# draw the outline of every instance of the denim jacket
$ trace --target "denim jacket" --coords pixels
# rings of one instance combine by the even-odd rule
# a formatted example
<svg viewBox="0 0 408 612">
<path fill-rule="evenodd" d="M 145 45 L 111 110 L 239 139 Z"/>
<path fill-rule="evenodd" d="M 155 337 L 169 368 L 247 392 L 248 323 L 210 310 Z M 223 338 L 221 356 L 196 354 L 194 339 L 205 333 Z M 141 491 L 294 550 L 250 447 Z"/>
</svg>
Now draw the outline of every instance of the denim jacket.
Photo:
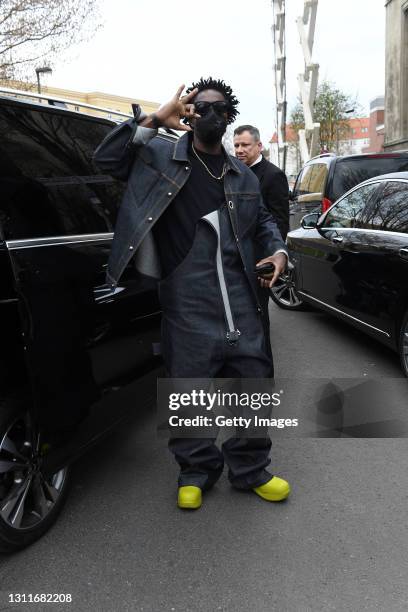
<svg viewBox="0 0 408 612">
<path fill-rule="evenodd" d="M 159 279 L 161 275 L 158 255 L 153 236 L 152 227 L 189 178 L 191 170 L 188 154 L 188 132 L 176 140 L 153 129 L 144 127 L 137 124 L 146 116 L 142 113 L 137 118 L 126 121 L 113 129 L 95 151 L 94 160 L 103 171 L 128 183 L 119 211 L 108 265 L 107 282 L 114 288 L 133 255 L 137 269 L 143 274 Z M 257 251 L 266 257 L 280 250 L 287 252 L 277 226 L 262 201 L 258 179 L 250 169 L 237 159 L 226 154 L 227 170 L 224 179 L 225 197 L 229 207 L 235 211 L 236 225 L 234 232 L 241 254 L 244 269 L 256 293 L 256 279 L 252 271 L 254 242 L 258 243 Z"/>
</svg>

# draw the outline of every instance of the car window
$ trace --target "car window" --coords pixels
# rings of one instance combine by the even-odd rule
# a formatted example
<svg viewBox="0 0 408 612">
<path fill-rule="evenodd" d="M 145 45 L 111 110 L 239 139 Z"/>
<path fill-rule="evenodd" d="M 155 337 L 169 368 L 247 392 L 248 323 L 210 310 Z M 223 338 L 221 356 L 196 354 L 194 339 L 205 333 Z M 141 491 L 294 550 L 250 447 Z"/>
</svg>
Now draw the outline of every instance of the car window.
<svg viewBox="0 0 408 612">
<path fill-rule="evenodd" d="M 299 195 L 300 184 L 302 179 L 303 171 L 302 169 L 297 176 L 295 182 L 292 192 L 293 193 L 293 197 L 295 197 Z"/>
<path fill-rule="evenodd" d="M 330 209 L 325 218 L 322 227 L 339 228 L 349 228 L 360 227 L 360 223 L 359 219 L 362 212 L 369 204 L 374 193 L 379 188 L 379 183 L 373 183 L 357 189 L 347 196 L 342 199 L 334 206 Z"/>
<path fill-rule="evenodd" d="M 327 195 L 334 202 L 344 194 L 355 186 L 364 181 L 377 176 L 394 172 L 408 171 L 408 157 L 392 156 L 382 157 L 372 156 L 374 157 L 360 158 L 338 159 L 336 162 L 331 191 L 333 192 Z"/>
<path fill-rule="evenodd" d="M 391 181 L 386 183 L 380 196 L 376 202 L 364 214 L 362 220 L 364 227 L 378 230 L 408 233 L 408 182 Z"/>
<path fill-rule="evenodd" d="M 311 176 L 309 185 L 309 189 L 311 193 L 321 193 L 323 194 L 327 176 L 328 172 L 327 164 L 319 164 L 317 163 L 312 165 L 313 170 Z"/>
<path fill-rule="evenodd" d="M 309 186 L 313 168 L 312 164 L 304 167 L 300 174 L 296 183 L 294 194 L 296 196 L 304 195 L 310 193 L 311 193 Z"/>
<path fill-rule="evenodd" d="M 45 236 L 113 232 L 118 207 L 123 195 L 124 186 L 109 176 L 102 174 L 92 162 L 92 156 L 96 147 L 112 128 L 110 124 L 68 114 L 19 106 L 0 104 L 0 187 L 2 195 L 0 206 L 0 220 L 6 239 L 21 239 Z"/>
</svg>

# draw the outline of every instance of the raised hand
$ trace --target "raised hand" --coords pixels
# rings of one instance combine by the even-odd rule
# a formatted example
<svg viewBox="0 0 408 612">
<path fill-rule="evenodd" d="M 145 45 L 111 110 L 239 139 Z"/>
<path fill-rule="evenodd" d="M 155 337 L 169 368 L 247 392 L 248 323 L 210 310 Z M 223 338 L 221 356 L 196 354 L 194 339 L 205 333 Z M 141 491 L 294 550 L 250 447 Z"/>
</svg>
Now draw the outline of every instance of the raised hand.
<svg viewBox="0 0 408 612">
<path fill-rule="evenodd" d="M 184 83 L 179 88 L 171 100 L 163 105 L 154 113 L 160 125 L 169 128 L 177 130 L 187 131 L 191 130 L 190 126 L 181 123 L 182 119 L 200 118 L 199 114 L 195 113 L 194 105 L 190 102 L 198 92 L 197 88 L 191 91 L 190 93 L 183 96 L 181 95 L 185 87 Z"/>
</svg>

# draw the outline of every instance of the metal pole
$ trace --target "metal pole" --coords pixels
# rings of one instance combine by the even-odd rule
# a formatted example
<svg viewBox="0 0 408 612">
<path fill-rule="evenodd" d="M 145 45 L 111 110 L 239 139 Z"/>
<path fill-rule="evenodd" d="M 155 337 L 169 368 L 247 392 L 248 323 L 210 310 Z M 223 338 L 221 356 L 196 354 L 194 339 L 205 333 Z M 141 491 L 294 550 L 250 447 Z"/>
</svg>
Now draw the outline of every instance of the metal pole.
<svg viewBox="0 0 408 612">
<path fill-rule="evenodd" d="M 37 81 L 37 87 L 38 93 L 40 96 L 41 92 L 40 75 L 40 72 L 37 70 L 36 69 Z"/>
<path fill-rule="evenodd" d="M 317 154 L 317 145 L 319 137 L 320 124 L 314 121 L 314 103 L 316 96 L 319 68 L 319 64 L 313 63 L 312 58 L 318 0 L 304 0 L 304 14 L 297 18 L 296 21 L 300 37 L 300 41 L 303 53 L 305 66 L 304 73 L 298 75 L 298 82 L 301 95 L 302 104 L 305 121 L 305 129 L 299 131 L 299 141 L 302 163 L 306 162 L 313 156 Z"/>
<path fill-rule="evenodd" d="M 276 124 L 278 144 L 278 164 L 285 173 L 286 170 L 287 147 L 286 136 L 286 111 L 287 107 L 286 94 L 286 52 L 285 29 L 286 16 L 285 7 L 285 0 L 272 0 L 273 17 L 272 34 L 273 32 L 274 54 L 275 91 L 276 99 Z"/>
<path fill-rule="evenodd" d="M 286 128 L 287 106 L 287 101 L 283 102 L 282 114 L 283 136 L 284 147 L 283 148 L 283 153 L 282 168 L 283 172 L 286 172 L 287 152 L 286 132 Z"/>
</svg>

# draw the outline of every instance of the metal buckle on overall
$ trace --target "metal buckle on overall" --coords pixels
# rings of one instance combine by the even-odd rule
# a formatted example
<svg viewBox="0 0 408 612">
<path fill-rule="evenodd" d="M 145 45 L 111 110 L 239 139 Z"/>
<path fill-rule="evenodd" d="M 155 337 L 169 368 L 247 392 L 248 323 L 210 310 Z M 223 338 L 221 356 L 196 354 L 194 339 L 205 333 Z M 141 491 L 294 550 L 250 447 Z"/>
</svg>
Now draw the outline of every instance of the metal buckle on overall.
<svg viewBox="0 0 408 612">
<path fill-rule="evenodd" d="M 242 333 L 238 330 L 234 330 L 230 332 L 227 332 L 226 336 L 229 344 L 232 345 L 236 344 L 241 334 Z"/>
</svg>

